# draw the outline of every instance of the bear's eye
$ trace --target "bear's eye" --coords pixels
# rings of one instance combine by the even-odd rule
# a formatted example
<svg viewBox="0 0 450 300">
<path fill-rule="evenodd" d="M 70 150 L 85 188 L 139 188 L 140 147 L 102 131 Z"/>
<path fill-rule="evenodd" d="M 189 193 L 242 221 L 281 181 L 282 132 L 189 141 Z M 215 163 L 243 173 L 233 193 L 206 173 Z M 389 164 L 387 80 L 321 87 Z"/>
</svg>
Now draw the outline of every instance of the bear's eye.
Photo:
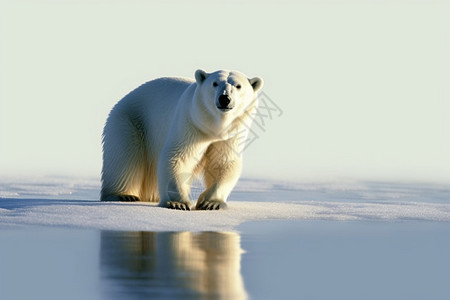
<svg viewBox="0 0 450 300">
<path fill-rule="evenodd" d="M 213 82 L 213 87 L 217 87 L 218 85 L 218 83 L 217 82 Z"/>
<path fill-rule="evenodd" d="M 239 84 L 237 85 L 236 86 L 236 87 L 238 90 L 241 89 L 241 85 Z"/>
</svg>

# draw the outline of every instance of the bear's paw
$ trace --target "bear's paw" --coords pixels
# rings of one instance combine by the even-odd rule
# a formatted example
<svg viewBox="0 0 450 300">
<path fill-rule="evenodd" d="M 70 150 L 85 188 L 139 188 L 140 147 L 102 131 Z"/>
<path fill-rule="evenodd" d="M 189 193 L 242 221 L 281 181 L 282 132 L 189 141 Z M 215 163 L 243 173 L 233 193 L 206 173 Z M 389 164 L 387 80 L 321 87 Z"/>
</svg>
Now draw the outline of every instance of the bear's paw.
<svg viewBox="0 0 450 300">
<path fill-rule="evenodd" d="M 226 203 L 224 201 L 218 200 L 202 200 L 204 201 L 199 201 L 196 206 L 196 209 L 199 210 L 218 210 L 225 209 L 228 207 Z"/>
<path fill-rule="evenodd" d="M 166 207 L 170 209 L 182 210 L 187 211 L 185 210 L 189 211 L 190 209 L 190 205 L 186 203 L 182 202 L 174 201 L 169 201 L 166 203 Z"/>
</svg>

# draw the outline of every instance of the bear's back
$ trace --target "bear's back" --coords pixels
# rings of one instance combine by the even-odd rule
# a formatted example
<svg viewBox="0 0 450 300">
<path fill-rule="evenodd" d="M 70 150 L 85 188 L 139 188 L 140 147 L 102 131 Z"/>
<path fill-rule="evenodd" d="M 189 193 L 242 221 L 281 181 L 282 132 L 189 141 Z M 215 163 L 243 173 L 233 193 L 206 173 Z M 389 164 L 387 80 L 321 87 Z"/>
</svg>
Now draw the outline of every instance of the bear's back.
<svg viewBox="0 0 450 300">
<path fill-rule="evenodd" d="M 173 78 L 167 77 L 153 80 L 145 83 L 132 91 L 119 101 L 113 109 L 113 112 L 124 114 L 142 119 L 147 119 L 149 116 L 152 120 L 156 116 L 165 116 L 166 118 L 170 118 L 176 107 L 181 96 L 186 90 L 190 86 L 195 82 L 193 80 L 185 78 Z"/>
<path fill-rule="evenodd" d="M 145 83 L 140 86 L 131 92 L 123 98 L 123 101 L 142 102 L 141 104 L 153 102 L 152 105 L 164 104 L 168 104 L 173 101 L 177 102 L 185 90 L 194 82 L 192 79 L 186 78 L 165 77 L 163 78 L 159 78 Z"/>
<path fill-rule="evenodd" d="M 183 93 L 190 87 L 194 91 L 196 85 L 194 80 L 186 78 L 175 78 L 167 77 L 153 80 L 143 84 L 131 92 L 118 102 L 111 112 L 112 118 L 116 117 L 128 119 L 135 127 L 143 129 L 147 140 L 146 143 L 152 143 L 152 149 L 155 153 L 159 153 L 164 144 L 179 101 Z"/>
</svg>

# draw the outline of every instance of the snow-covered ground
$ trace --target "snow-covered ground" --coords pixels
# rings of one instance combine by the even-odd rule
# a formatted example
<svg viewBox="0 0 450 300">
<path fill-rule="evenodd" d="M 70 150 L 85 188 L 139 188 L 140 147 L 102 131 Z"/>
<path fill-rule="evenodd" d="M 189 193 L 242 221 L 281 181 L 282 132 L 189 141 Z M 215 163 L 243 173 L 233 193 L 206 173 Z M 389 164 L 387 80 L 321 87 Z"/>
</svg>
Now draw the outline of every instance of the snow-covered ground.
<svg viewBox="0 0 450 300">
<path fill-rule="evenodd" d="M 225 211 L 177 211 L 159 208 L 155 204 L 145 203 L 104 203 L 98 201 L 100 184 L 98 179 L 59 177 L 48 177 L 44 178 L 0 178 L 0 227 L 17 227 L 31 225 L 120 230 L 171 231 L 215 231 L 234 230 L 239 224 L 249 221 L 274 219 L 325 220 L 386 220 L 390 221 L 403 220 L 418 220 L 450 222 L 450 186 L 432 184 L 363 182 L 352 181 L 303 183 L 279 182 L 245 179 L 241 180 L 229 200 L 229 209 Z M 192 192 L 194 196 L 199 194 L 200 189 L 195 187 Z"/>
</svg>

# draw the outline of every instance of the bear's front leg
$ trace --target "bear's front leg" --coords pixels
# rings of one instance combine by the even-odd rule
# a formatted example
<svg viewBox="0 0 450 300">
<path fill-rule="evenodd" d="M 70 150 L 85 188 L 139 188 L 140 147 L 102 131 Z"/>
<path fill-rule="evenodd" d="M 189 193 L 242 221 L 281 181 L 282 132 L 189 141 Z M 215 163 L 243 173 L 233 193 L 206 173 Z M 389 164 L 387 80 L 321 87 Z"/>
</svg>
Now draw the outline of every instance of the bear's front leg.
<svg viewBox="0 0 450 300">
<path fill-rule="evenodd" d="M 227 207 L 226 201 L 228 197 L 238 180 L 242 169 L 242 163 L 240 158 L 235 157 L 231 160 L 221 161 L 210 161 L 205 171 L 205 180 L 207 188 L 199 197 L 196 206 L 196 210 L 213 210 L 226 209 Z"/>
<path fill-rule="evenodd" d="M 191 206 L 191 202 L 189 198 L 191 177 L 196 161 L 180 151 L 173 150 L 171 151 L 165 151 L 162 154 L 158 163 L 158 188 L 160 196 L 159 206 L 172 209 L 185 210 L 190 210 Z"/>
<path fill-rule="evenodd" d="M 184 186 L 188 184 L 183 181 L 183 176 L 180 176 L 180 174 L 172 173 L 167 175 L 165 180 L 160 180 L 158 184 L 159 186 L 160 199 L 159 206 L 168 208 L 172 209 L 185 210 L 190 210 L 191 204 L 189 197 L 189 190 Z"/>
<path fill-rule="evenodd" d="M 159 205 L 160 207 L 164 207 L 172 209 L 185 210 L 190 210 L 191 204 L 189 197 L 189 184 L 186 180 L 183 175 L 173 171 L 177 170 L 173 170 L 165 174 L 164 176 L 165 177 L 158 182 L 160 197 L 161 197 Z"/>
</svg>

